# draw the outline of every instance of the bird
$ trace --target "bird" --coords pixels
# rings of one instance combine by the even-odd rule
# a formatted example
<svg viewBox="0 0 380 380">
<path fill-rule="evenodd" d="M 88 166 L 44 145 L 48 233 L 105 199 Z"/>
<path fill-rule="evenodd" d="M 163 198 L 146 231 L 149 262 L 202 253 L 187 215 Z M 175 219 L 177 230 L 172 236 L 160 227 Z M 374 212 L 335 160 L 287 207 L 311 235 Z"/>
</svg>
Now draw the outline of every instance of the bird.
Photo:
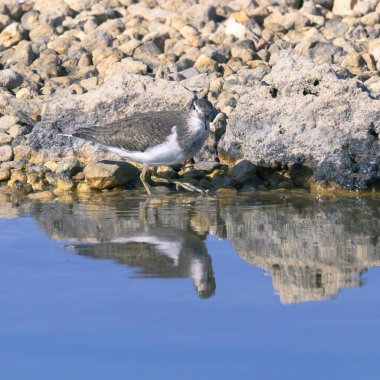
<svg viewBox="0 0 380 380">
<path fill-rule="evenodd" d="M 81 128 L 68 135 L 100 144 L 110 151 L 119 155 L 123 158 L 144 165 L 140 177 L 141 181 L 147 193 L 151 195 L 151 189 L 146 180 L 146 173 L 150 166 L 165 165 L 169 166 L 179 164 L 192 158 L 200 151 L 209 135 L 210 124 L 215 115 L 214 108 L 208 100 L 202 99 L 193 99 L 188 110 L 146 112 L 134 114 L 128 117 L 111 122 L 103 126 Z M 155 177 L 156 182 L 173 183 L 190 191 L 195 191 L 203 193 L 203 190 L 184 182 Z"/>
</svg>

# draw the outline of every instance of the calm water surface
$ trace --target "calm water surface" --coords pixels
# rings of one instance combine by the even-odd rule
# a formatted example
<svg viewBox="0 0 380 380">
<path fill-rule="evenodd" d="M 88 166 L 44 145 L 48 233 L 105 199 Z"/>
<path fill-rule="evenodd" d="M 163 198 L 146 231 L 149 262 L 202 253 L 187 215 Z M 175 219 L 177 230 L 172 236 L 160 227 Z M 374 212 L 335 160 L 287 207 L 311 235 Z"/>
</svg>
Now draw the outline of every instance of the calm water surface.
<svg viewBox="0 0 380 380">
<path fill-rule="evenodd" d="M 251 379 L 378 379 L 380 371 L 380 241 L 380 196 L 316 199 L 303 192 L 278 192 L 218 199 L 177 195 L 148 198 L 125 192 L 102 194 L 76 199 L 65 197 L 53 202 L 29 202 L 0 193 L 0 379 Z"/>
</svg>

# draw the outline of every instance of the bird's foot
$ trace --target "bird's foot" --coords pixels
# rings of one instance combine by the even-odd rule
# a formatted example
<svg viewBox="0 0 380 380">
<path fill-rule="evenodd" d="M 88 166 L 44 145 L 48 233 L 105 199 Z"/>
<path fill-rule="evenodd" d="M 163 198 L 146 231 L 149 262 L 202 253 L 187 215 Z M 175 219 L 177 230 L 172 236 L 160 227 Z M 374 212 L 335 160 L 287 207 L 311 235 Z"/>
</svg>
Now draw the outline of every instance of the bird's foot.
<svg viewBox="0 0 380 380">
<path fill-rule="evenodd" d="M 175 184 L 177 189 L 179 188 L 177 187 L 181 187 L 191 192 L 197 192 L 201 194 L 205 194 L 205 191 L 189 183 L 183 182 L 179 180 L 168 179 L 154 176 L 152 176 L 151 179 L 154 182 L 159 182 L 169 184 Z"/>
</svg>

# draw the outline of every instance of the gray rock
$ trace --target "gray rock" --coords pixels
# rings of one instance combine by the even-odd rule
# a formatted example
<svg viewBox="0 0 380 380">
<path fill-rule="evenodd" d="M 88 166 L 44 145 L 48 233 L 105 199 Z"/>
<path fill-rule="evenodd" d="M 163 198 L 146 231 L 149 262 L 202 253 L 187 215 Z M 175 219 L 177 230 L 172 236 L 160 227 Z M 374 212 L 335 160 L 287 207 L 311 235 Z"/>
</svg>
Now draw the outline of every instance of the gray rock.
<svg viewBox="0 0 380 380">
<path fill-rule="evenodd" d="M 136 48 L 134 52 L 133 57 L 136 61 L 141 61 L 148 65 L 149 67 L 154 68 L 158 66 L 160 62 L 159 61 L 158 57 L 162 52 L 158 46 L 152 41 L 150 41 L 143 44 Z"/>
<path fill-rule="evenodd" d="M 194 164 L 194 169 L 199 170 L 200 170 L 206 173 L 210 173 L 216 169 L 223 167 L 223 164 L 213 161 L 201 161 Z"/>
<path fill-rule="evenodd" d="M 230 176 L 235 180 L 241 183 L 245 182 L 249 176 L 256 174 L 257 168 L 253 163 L 247 160 L 241 160 L 228 171 L 229 176 Z"/>
<path fill-rule="evenodd" d="M 86 50 L 90 52 L 95 49 L 100 49 L 112 46 L 113 37 L 108 33 L 104 31 L 100 30 L 95 30 L 87 35 L 82 41 L 82 45 Z"/>
<path fill-rule="evenodd" d="M 125 74 L 147 74 L 148 66 L 144 63 L 139 61 L 135 61 L 133 58 L 127 57 L 118 62 L 114 64 L 106 70 L 104 74 L 104 78 L 106 81 L 114 76 L 119 76 Z"/>
<path fill-rule="evenodd" d="M 56 170 L 56 174 L 65 174 L 71 177 L 73 176 L 83 169 L 83 167 L 81 163 L 76 159 L 74 158 L 70 158 L 72 159 L 66 159 L 58 163 L 57 169 Z"/>
<path fill-rule="evenodd" d="M 273 57 L 271 72 L 262 83 L 252 88 L 250 93 L 240 98 L 228 121 L 226 132 L 218 146 L 220 160 L 230 163 L 243 158 L 250 160 L 255 165 L 286 168 L 298 164 L 310 169 L 309 180 L 328 185 L 336 184 L 347 189 L 366 189 L 380 180 L 380 148 L 379 144 L 380 122 L 380 100 L 373 97 L 367 88 L 361 83 L 353 79 L 342 80 L 328 64 L 319 65 L 285 50 Z"/>
<path fill-rule="evenodd" d="M 314 60 L 318 60 L 318 62 L 335 63 L 340 63 L 343 59 L 346 54 L 342 48 L 329 43 L 321 42 L 317 42 L 312 45 L 308 52 L 308 57 Z"/>
<path fill-rule="evenodd" d="M 0 86 L 6 88 L 10 90 L 15 88 L 19 86 L 23 83 L 23 79 L 22 75 L 10 69 L 6 69 L 4 70 L 0 70 Z"/>
</svg>

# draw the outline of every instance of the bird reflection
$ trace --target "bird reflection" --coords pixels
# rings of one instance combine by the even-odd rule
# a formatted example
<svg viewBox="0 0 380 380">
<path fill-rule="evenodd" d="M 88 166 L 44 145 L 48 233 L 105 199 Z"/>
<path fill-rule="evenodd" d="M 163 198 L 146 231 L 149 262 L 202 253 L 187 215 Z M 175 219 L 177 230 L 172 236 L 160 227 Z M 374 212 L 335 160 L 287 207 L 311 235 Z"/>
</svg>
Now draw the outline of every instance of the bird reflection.
<svg viewBox="0 0 380 380">
<path fill-rule="evenodd" d="M 183 278 L 192 278 L 197 294 L 202 298 L 208 298 L 214 294 L 216 285 L 212 267 L 212 262 L 203 239 L 192 231 L 169 227 L 146 226 L 143 230 L 138 231 L 115 238 L 108 242 L 92 244 L 76 244 L 68 246 L 77 254 L 94 258 L 112 259 L 119 263 L 140 268 L 136 275 L 140 277 Z"/>
</svg>

